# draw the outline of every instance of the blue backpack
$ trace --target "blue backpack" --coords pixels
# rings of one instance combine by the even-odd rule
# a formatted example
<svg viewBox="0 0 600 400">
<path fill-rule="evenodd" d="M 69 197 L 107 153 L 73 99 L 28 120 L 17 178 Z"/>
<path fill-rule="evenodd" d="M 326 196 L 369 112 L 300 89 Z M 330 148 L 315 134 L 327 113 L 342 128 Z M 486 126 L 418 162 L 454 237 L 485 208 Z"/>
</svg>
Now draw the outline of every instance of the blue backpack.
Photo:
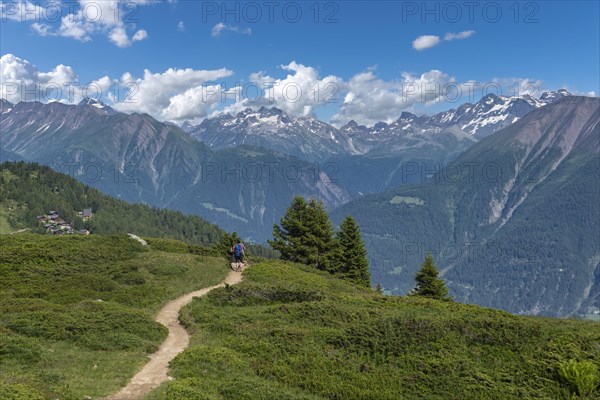
<svg viewBox="0 0 600 400">
<path fill-rule="evenodd" d="M 234 254 L 239 257 L 242 253 L 242 244 L 236 244 L 234 248 Z"/>
</svg>

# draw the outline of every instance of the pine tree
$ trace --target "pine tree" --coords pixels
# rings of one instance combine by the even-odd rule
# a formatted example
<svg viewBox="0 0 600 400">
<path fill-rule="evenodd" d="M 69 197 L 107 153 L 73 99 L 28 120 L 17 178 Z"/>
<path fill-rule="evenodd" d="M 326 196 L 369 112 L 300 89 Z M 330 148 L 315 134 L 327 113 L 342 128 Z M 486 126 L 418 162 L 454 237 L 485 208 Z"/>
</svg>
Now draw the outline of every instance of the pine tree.
<svg viewBox="0 0 600 400">
<path fill-rule="evenodd" d="M 447 297 L 448 291 L 443 280 L 438 277 L 439 273 L 435 265 L 432 254 L 427 254 L 425 261 L 421 264 L 421 268 L 415 277 L 417 285 L 415 289 L 411 293 L 411 295 L 420 296 L 441 300 L 446 300 L 450 299 Z"/>
<path fill-rule="evenodd" d="M 348 215 L 341 225 L 340 230 L 336 236 L 338 246 L 335 257 L 335 271 L 346 279 L 366 287 L 370 287 L 370 275 L 368 267 L 367 253 L 362 240 L 359 228 L 354 219 Z"/>
<path fill-rule="evenodd" d="M 296 196 L 293 200 L 291 205 L 287 210 L 285 215 L 281 220 L 281 227 L 276 224 L 273 227 L 273 235 L 274 239 L 269 242 L 273 249 L 279 251 L 282 259 L 295 262 L 303 262 L 307 256 L 308 250 L 303 244 L 302 239 L 308 235 L 308 230 L 304 224 L 306 219 L 306 211 L 307 205 L 305 199 L 301 196 Z"/>
<path fill-rule="evenodd" d="M 307 237 L 306 243 L 310 249 L 307 264 L 312 265 L 321 270 L 328 271 L 334 274 L 335 270 L 333 263 L 333 256 L 336 249 L 336 242 L 334 238 L 334 233 L 332 224 L 322 202 L 311 199 L 307 206 L 307 213 L 306 226 L 310 234 Z"/>
<path fill-rule="evenodd" d="M 335 248 L 332 225 L 322 203 L 312 199 L 307 203 L 303 197 L 297 195 L 281 220 L 281 226 L 274 225 L 273 232 L 274 239 L 269 242 L 273 248 L 281 253 L 281 258 L 285 260 L 307 264 L 323 270 L 330 270 L 331 257 Z"/>
</svg>

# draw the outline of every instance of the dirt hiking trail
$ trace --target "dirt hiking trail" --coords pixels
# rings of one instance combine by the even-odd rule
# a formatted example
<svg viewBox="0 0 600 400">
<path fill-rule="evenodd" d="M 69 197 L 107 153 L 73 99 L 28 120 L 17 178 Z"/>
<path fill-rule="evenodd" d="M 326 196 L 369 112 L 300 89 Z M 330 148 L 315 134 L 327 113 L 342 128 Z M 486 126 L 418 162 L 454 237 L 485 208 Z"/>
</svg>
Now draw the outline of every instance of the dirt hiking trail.
<svg viewBox="0 0 600 400">
<path fill-rule="evenodd" d="M 157 351 L 150 356 L 150 361 L 131 379 L 129 383 L 116 394 L 106 397 L 105 400 L 141 400 L 153 390 L 169 379 L 167 374 L 170 361 L 188 347 L 190 338 L 188 333 L 180 323 L 178 318 L 181 308 L 191 302 L 194 297 L 202 297 L 214 289 L 222 287 L 226 284 L 233 285 L 242 282 L 242 272 L 231 271 L 222 283 L 186 294 L 166 304 L 160 311 L 155 320 L 168 328 L 168 336 Z"/>
</svg>

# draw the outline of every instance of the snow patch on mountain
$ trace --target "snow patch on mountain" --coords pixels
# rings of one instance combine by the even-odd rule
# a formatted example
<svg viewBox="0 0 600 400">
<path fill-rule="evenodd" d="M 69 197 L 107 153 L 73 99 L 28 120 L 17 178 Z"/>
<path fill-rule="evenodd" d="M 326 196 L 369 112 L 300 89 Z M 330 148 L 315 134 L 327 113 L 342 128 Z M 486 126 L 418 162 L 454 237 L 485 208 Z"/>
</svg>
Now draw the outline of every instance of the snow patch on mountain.
<svg viewBox="0 0 600 400">
<path fill-rule="evenodd" d="M 116 111 L 98 99 L 85 97 L 85 98 L 80 101 L 77 105 L 77 107 L 92 107 L 107 115 L 112 115 L 116 114 Z"/>
<path fill-rule="evenodd" d="M 248 108 L 234 115 L 224 114 L 217 117 L 204 120 L 200 125 L 194 127 L 188 123 L 181 127 L 197 139 L 216 149 L 232 147 L 244 144 L 264 147 L 313 161 L 344 154 L 357 155 L 374 151 L 379 153 L 401 151 L 430 144 L 443 146 L 448 140 L 459 141 L 474 141 L 516 122 L 531 111 L 571 95 L 568 91 L 562 89 L 555 92 L 546 92 L 538 99 L 529 95 L 517 96 L 498 96 L 494 94 L 488 94 L 475 104 L 466 103 L 455 109 L 448 110 L 431 116 L 418 116 L 409 112 L 402 112 L 399 118 L 392 123 L 380 122 L 371 127 L 359 125 L 353 120 L 338 129 L 329 124 L 309 116 L 292 116 L 277 108 L 267 108 L 263 106 L 258 109 Z"/>
</svg>

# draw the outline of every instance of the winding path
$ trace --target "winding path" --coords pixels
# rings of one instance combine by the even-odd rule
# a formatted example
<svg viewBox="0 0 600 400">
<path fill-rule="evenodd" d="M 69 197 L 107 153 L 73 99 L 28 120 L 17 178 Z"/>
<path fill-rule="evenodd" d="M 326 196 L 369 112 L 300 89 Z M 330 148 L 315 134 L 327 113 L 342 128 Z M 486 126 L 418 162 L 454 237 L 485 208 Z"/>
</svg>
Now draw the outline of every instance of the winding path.
<svg viewBox="0 0 600 400">
<path fill-rule="evenodd" d="M 169 379 L 168 374 L 169 363 L 180 353 L 188 347 L 190 338 L 188 333 L 179 322 L 179 315 L 181 308 L 191 302 L 194 297 L 202 297 L 214 289 L 222 287 L 226 284 L 233 285 L 242 282 L 242 272 L 231 271 L 224 281 L 220 284 L 189 293 L 170 302 L 161 309 L 155 320 L 168 328 L 168 336 L 157 351 L 150 356 L 150 361 L 132 378 L 128 384 L 117 393 L 106 398 L 106 400 L 137 400 L 141 399 L 163 383 Z"/>
</svg>

